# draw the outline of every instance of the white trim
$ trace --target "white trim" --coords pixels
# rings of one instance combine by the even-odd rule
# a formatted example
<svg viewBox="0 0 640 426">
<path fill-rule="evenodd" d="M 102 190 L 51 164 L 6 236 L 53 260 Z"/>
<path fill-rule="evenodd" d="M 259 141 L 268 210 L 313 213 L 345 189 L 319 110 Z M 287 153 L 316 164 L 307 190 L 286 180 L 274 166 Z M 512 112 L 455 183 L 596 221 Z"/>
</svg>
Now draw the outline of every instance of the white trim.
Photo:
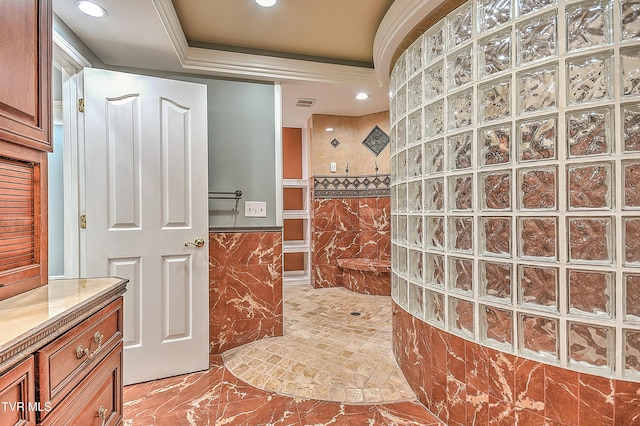
<svg viewBox="0 0 640 426">
<path fill-rule="evenodd" d="M 275 198 L 276 226 L 283 226 L 283 195 L 282 186 L 283 165 L 282 114 L 282 88 L 281 84 L 275 84 L 274 89 L 275 135 L 275 185 L 276 191 Z"/>
<path fill-rule="evenodd" d="M 374 69 L 360 67 L 258 55 L 201 48 L 189 47 L 171 0 L 152 0 L 154 5 L 181 64 L 184 69 L 212 72 L 221 75 L 272 81 L 307 81 L 331 83 L 358 83 L 364 85 L 380 86 L 379 80 Z"/>
<path fill-rule="evenodd" d="M 54 28 L 53 33 L 53 37 L 54 55 L 56 62 L 65 67 L 72 68 L 79 71 L 85 67 L 91 67 L 91 63 L 71 44 L 59 33 Z"/>
<path fill-rule="evenodd" d="M 405 37 L 428 15 L 438 6 L 445 3 L 445 0 L 395 0 L 384 17 L 377 31 L 374 39 L 373 50 L 374 64 L 377 77 L 382 82 L 387 83 L 389 80 L 391 61 L 396 50 Z"/>
</svg>

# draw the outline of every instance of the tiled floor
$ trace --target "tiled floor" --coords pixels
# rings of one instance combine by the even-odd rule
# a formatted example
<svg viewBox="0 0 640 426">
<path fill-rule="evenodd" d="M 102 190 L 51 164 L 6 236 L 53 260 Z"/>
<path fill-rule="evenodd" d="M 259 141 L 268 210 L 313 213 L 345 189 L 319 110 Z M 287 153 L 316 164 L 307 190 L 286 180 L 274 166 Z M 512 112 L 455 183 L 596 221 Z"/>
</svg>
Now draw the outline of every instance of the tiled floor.
<svg viewBox="0 0 640 426">
<path fill-rule="evenodd" d="M 210 370 L 124 387 L 124 426 L 143 425 L 236 425 L 255 426 L 278 425 L 339 425 L 355 426 L 360 425 L 442 425 L 440 421 L 415 400 L 387 403 L 349 405 L 345 403 L 286 396 L 273 391 L 259 389 L 238 378 L 223 364 L 221 356 L 212 356 Z M 367 303 L 353 302 L 349 290 L 331 289 L 313 290 L 309 287 L 285 287 L 285 334 L 296 329 L 317 344 L 307 346 L 317 351 L 318 339 L 325 339 L 326 347 L 321 344 L 318 355 L 308 355 L 311 359 L 325 360 L 325 366 L 313 363 L 318 371 L 337 371 L 331 367 L 335 362 L 351 365 L 354 376 L 384 376 L 378 371 L 389 371 L 381 366 L 383 362 L 370 363 L 363 359 L 357 365 L 350 352 L 357 353 L 351 343 L 356 342 L 359 347 L 372 351 L 363 355 L 384 359 L 391 344 L 391 339 L 380 342 L 386 326 L 376 321 L 384 317 L 390 324 L 390 305 L 385 303 L 377 310 Z M 370 326 L 358 325 L 353 342 L 336 339 L 334 343 L 328 344 L 331 338 L 315 328 L 320 323 L 326 327 L 331 317 L 336 323 L 336 333 L 344 333 L 349 327 L 348 321 L 365 320 Z M 332 353 L 327 349 L 344 345 L 343 353 L 333 358 L 319 355 Z M 309 374 L 314 381 L 325 379 L 331 388 L 331 375 Z M 390 392 L 394 398 L 416 398 L 412 395 Z M 351 311 L 360 311 L 362 315 L 351 318 Z M 383 384 L 379 384 L 380 394 L 387 394 Z M 344 378 L 336 378 L 334 383 L 346 383 Z M 391 372 L 385 383 L 396 383 L 389 378 L 395 373 Z M 360 364 L 368 366 L 357 374 Z M 283 359 L 289 359 L 285 354 L 278 354 Z M 337 299 L 328 296 L 333 293 L 337 295 Z M 301 364 L 305 366 L 304 371 L 312 364 Z M 304 302 L 298 297 L 307 297 Z"/>
<path fill-rule="evenodd" d="M 414 400 L 415 396 L 398 367 L 392 352 L 391 337 L 391 302 L 389 297 L 365 295 L 352 292 L 344 288 L 313 289 L 309 286 L 287 286 L 284 290 L 284 307 L 285 329 L 283 337 L 260 340 L 225 352 L 223 356 L 225 367 L 237 377 L 258 388 L 290 396 L 340 402 L 376 404 Z M 359 312 L 359 316 L 352 316 L 351 312 Z"/>
</svg>

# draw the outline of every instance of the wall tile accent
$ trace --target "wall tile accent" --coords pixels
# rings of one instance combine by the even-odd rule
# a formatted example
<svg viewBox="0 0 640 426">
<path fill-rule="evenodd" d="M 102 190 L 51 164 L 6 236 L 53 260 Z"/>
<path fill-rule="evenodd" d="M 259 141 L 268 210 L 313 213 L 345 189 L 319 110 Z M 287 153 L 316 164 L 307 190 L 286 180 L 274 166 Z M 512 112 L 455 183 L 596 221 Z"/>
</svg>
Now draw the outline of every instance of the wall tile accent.
<svg viewBox="0 0 640 426">
<path fill-rule="evenodd" d="M 323 198 L 357 198 L 386 197 L 390 196 L 389 189 L 391 178 L 389 174 L 381 174 L 379 175 L 347 176 L 330 175 L 326 176 L 314 176 L 313 181 L 313 196 L 318 199 Z"/>
<path fill-rule="evenodd" d="M 376 125 L 367 136 L 362 143 L 374 156 L 378 157 L 382 151 L 386 148 L 390 141 L 389 136 L 381 129 Z"/>
<path fill-rule="evenodd" d="M 209 241 L 210 333 L 210 353 L 219 354 L 229 349 L 266 337 L 281 336 L 283 332 L 282 307 L 282 231 L 276 232 L 210 232 Z"/>
</svg>

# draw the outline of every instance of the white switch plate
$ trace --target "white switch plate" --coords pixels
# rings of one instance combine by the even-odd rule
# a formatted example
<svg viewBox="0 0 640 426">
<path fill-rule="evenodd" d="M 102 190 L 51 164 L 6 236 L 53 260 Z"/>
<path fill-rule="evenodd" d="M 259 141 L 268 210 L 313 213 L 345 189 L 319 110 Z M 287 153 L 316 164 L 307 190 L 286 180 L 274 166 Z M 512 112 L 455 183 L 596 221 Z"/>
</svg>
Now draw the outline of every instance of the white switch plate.
<svg viewBox="0 0 640 426">
<path fill-rule="evenodd" d="M 266 208 L 266 202 L 250 201 L 245 201 L 245 217 L 267 217 Z"/>
<path fill-rule="evenodd" d="M 335 173 L 337 170 L 337 166 L 336 162 L 331 162 L 330 165 L 330 171 L 331 173 Z"/>
</svg>

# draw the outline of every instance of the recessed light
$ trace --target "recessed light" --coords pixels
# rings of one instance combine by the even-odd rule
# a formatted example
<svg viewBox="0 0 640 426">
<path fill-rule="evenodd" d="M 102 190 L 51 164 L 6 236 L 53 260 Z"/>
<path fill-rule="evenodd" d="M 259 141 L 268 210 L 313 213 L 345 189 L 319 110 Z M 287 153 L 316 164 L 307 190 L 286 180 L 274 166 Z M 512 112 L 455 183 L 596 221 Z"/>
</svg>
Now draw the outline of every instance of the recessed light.
<svg viewBox="0 0 640 426">
<path fill-rule="evenodd" d="M 85 0 L 77 1 L 77 7 L 84 13 L 90 16 L 99 18 L 108 15 L 105 9 L 99 5 L 93 2 Z"/>
<path fill-rule="evenodd" d="M 368 99 L 369 95 L 367 93 L 361 92 L 357 94 L 356 97 L 357 100 L 363 100 Z"/>
<path fill-rule="evenodd" d="M 330 127 L 325 128 L 325 131 L 328 132 L 333 132 L 334 130 L 334 128 Z"/>
<path fill-rule="evenodd" d="M 255 0 L 257 4 L 263 7 L 271 7 L 275 5 L 277 1 L 278 0 Z"/>
</svg>

